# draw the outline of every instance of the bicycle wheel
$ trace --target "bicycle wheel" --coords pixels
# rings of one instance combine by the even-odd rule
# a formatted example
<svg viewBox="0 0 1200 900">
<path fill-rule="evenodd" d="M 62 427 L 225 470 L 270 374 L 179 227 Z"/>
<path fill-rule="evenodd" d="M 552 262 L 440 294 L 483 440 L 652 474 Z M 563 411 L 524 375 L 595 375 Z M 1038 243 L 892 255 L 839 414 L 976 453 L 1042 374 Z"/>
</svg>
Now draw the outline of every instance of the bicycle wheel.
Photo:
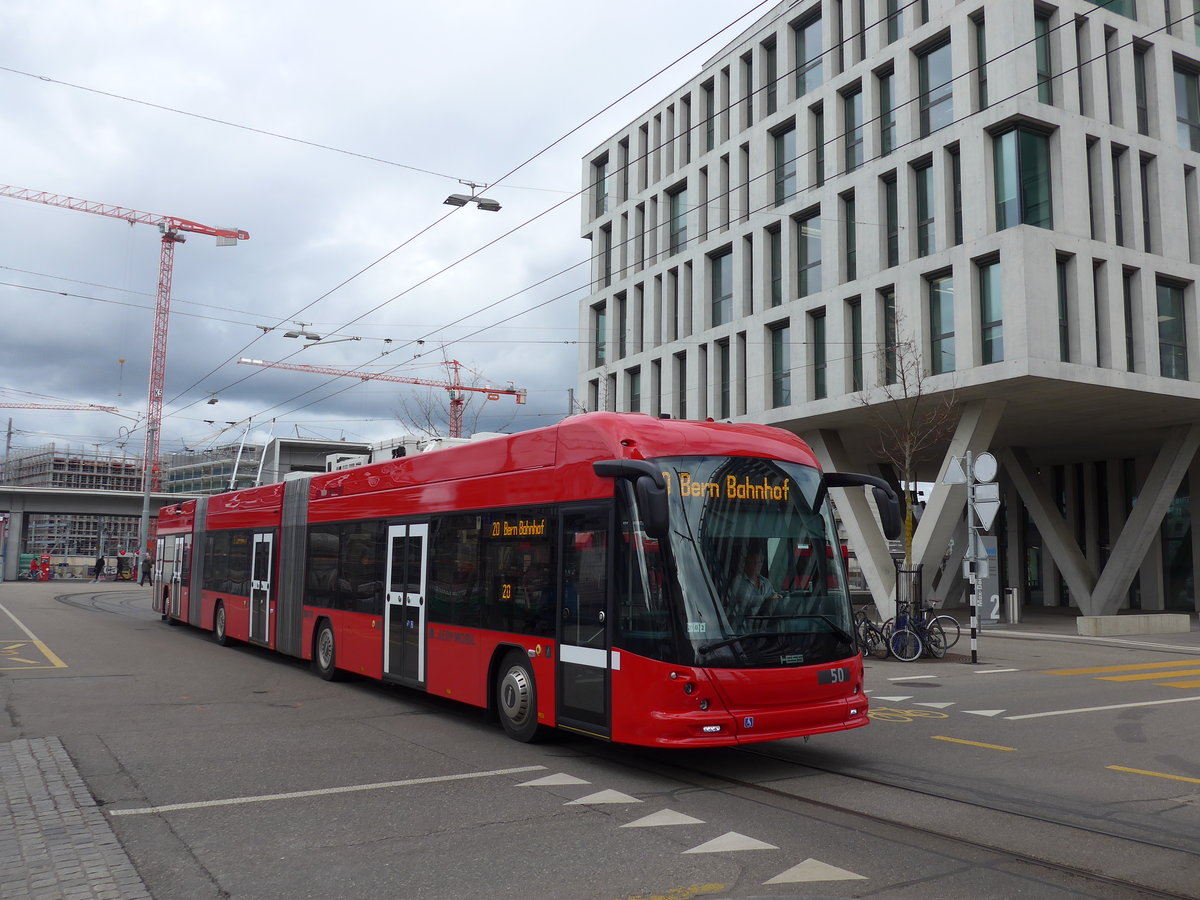
<svg viewBox="0 0 1200 900">
<path fill-rule="evenodd" d="M 945 637 L 945 645 L 946 649 L 953 647 L 959 640 L 961 633 L 961 627 L 959 622 L 954 617 L 942 614 L 935 617 L 932 621 L 941 626 Z"/>
<path fill-rule="evenodd" d="M 888 643 L 882 631 L 872 623 L 867 623 L 864 630 L 865 647 L 864 652 L 869 656 L 880 659 L 886 659 L 889 654 Z"/>
<path fill-rule="evenodd" d="M 934 658 L 943 658 L 946 652 L 946 636 L 939 622 L 935 620 L 925 624 L 923 638 L 925 653 Z"/>
<path fill-rule="evenodd" d="M 917 660 L 922 654 L 923 648 L 921 639 L 915 632 L 907 628 L 894 630 L 888 644 L 891 653 L 899 659 L 905 661 Z"/>
</svg>

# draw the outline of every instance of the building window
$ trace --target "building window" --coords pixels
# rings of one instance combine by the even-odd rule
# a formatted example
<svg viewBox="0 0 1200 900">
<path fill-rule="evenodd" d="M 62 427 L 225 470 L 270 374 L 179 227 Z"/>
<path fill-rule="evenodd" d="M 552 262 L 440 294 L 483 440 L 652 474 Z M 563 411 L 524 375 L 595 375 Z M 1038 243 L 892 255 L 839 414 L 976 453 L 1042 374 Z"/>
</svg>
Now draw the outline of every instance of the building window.
<svg viewBox="0 0 1200 900">
<path fill-rule="evenodd" d="M 606 154 L 593 162 L 594 213 L 597 217 L 609 212 L 609 201 L 610 179 L 608 154 Z"/>
<path fill-rule="evenodd" d="M 676 417 L 680 419 L 686 419 L 688 414 L 687 405 L 687 362 L 685 353 L 675 354 Z"/>
<path fill-rule="evenodd" d="M 1064 362 L 1070 362 L 1070 288 L 1069 281 L 1070 263 L 1069 258 L 1059 257 L 1056 261 L 1056 270 L 1058 313 L 1058 325 L 1060 360 Z"/>
<path fill-rule="evenodd" d="M 641 376 L 640 369 L 634 369 L 629 371 L 627 378 L 628 396 L 628 411 L 633 412 L 641 412 Z"/>
<path fill-rule="evenodd" d="M 947 42 L 921 55 L 918 60 L 919 68 L 919 104 L 921 136 L 924 137 L 952 123 L 953 117 L 951 44 Z"/>
<path fill-rule="evenodd" d="M 786 322 L 770 327 L 771 355 L 771 373 L 772 407 L 776 408 L 791 405 L 790 327 Z"/>
<path fill-rule="evenodd" d="M 1136 372 L 1136 348 L 1137 344 L 1135 332 L 1140 318 L 1138 313 L 1134 282 L 1138 275 L 1137 270 L 1125 269 L 1123 273 L 1122 282 L 1126 365 L 1127 371 Z"/>
<path fill-rule="evenodd" d="M 987 109 L 988 101 L 987 55 L 986 40 L 985 19 L 981 16 L 971 20 L 975 46 L 976 60 L 976 97 L 977 109 Z"/>
<path fill-rule="evenodd" d="M 824 309 L 814 311 L 810 314 L 811 332 L 811 357 L 813 361 L 813 393 L 814 399 L 823 399 L 828 396 L 827 369 L 828 365 L 826 345 L 826 317 Z"/>
<path fill-rule="evenodd" d="M 783 259 L 782 230 L 777 227 L 767 231 L 770 277 L 770 307 L 780 306 L 783 301 Z"/>
<path fill-rule="evenodd" d="M 953 245 L 960 245 L 963 241 L 963 213 L 961 167 L 961 157 L 957 146 L 948 150 L 951 181 L 951 190 L 953 206 L 952 230 L 953 234 Z"/>
<path fill-rule="evenodd" d="M 606 305 L 602 303 L 592 307 L 592 328 L 594 352 L 593 357 L 593 366 L 601 367 L 607 364 L 607 338 L 606 315 Z"/>
<path fill-rule="evenodd" d="M 822 83 L 822 63 L 823 57 L 821 37 L 821 21 L 818 16 L 798 25 L 794 28 L 796 56 L 797 97 L 802 96 Z"/>
<path fill-rule="evenodd" d="M 1141 157 L 1139 165 L 1143 244 L 1143 250 L 1148 253 L 1153 251 L 1153 241 L 1151 209 L 1154 204 L 1155 194 L 1153 157 Z"/>
<path fill-rule="evenodd" d="M 688 238 L 688 193 L 685 185 L 669 193 L 670 220 L 669 225 L 669 254 L 675 254 L 685 250 Z"/>
<path fill-rule="evenodd" d="M 798 185 L 797 181 L 798 159 L 795 128 L 792 126 L 774 135 L 775 170 L 775 201 L 777 205 L 785 203 L 797 193 Z"/>
<path fill-rule="evenodd" d="M 1004 360 L 1003 343 L 1003 308 L 1000 277 L 1000 266 L 998 262 L 979 265 L 980 307 L 980 322 L 983 365 L 998 362 Z"/>
<path fill-rule="evenodd" d="M 710 81 L 701 87 L 704 110 L 704 148 L 705 152 L 713 150 L 715 144 L 716 122 L 716 103 L 715 84 Z"/>
<path fill-rule="evenodd" d="M 1053 84 L 1054 78 L 1052 62 L 1051 31 L 1049 14 L 1035 14 L 1035 51 L 1038 101 L 1045 104 L 1053 104 Z"/>
<path fill-rule="evenodd" d="M 1193 71 L 1176 67 L 1174 71 L 1176 113 L 1179 144 L 1183 147 L 1195 151 L 1200 151 L 1200 77 Z"/>
<path fill-rule="evenodd" d="M 880 291 L 883 326 L 883 378 L 885 384 L 894 384 L 898 377 L 897 347 L 898 337 L 898 318 L 894 288 L 889 287 Z"/>
<path fill-rule="evenodd" d="M 628 307 L 626 294 L 620 292 L 614 298 L 617 320 L 616 336 L 617 344 L 615 359 L 623 359 L 627 353 Z"/>
<path fill-rule="evenodd" d="M 993 141 L 997 228 L 1002 230 L 1019 224 L 1027 224 L 1045 228 L 1053 228 L 1050 182 L 1049 136 L 1023 128 L 1016 128 L 996 137 Z"/>
<path fill-rule="evenodd" d="M 611 226 L 605 226 L 600 229 L 600 283 L 603 288 L 611 285 L 612 275 L 613 247 Z"/>
<path fill-rule="evenodd" d="M 1157 285 L 1158 323 L 1160 359 L 1160 374 L 1164 377 L 1187 380 L 1189 376 L 1188 371 L 1186 328 L 1184 313 L 1185 290 L 1182 286 L 1160 281 Z"/>
<path fill-rule="evenodd" d="M 896 120 L 895 115 L 894 76 L 892 71 L 878 76 L 879 115 L 878 116 L 880 132 L 880 155 L 885 156 L 891 153 L 895 148 L 895 130 Z"/>
<path fill-rule="evenodd" d="M 844 168 L 847 173 L 853 171 L 863 164 L 864 154 L 863 97 L 861 89 L 842 96 L 845 126 L 844 139 Z"/>
<path fill-rule="evenodd" d="M 797 220 L 798 297 L 804 297 L 819 292 L 821 288 L 821 222 L 817 212 Z"/>
<path fill-rule="evenodd" d="M 851 390 L 856 391 L 862 390 L 864 386 L 863 369 L 864 356 L 863 347 L 863 330 L 861 302 L 857 298 L 847 301 L 847 310 L 851 355 Z"/>
<path fill-rule="evenodd" d="M 727 250 L 720 254 L 710 257 L 712 308 L 712 326 L 718 326 L 731 321 L 733 308 L 733 259 L 732 250 Z"/>
<path fill-rule="evenodd" d="M 901 0 L 887 0 L 886 5 L 887 29 L 887 43 L 893 43 L 899 39 L 902 33 L 902 11 Z"/>
<path fill-rule="evenodd" d="M 885 201 L 886 259 L 887 268 L 899 265 L 899 235 L 900 229 L 898 209 L 898 184 L 894 174 L 890 178 L 886 179 L 883 184 Z"/>
<path fill-rule="evenodd" d="M 718 376 L 717 418 L 728 418 L 731 414 L 731 405 L 730 401 L 732 380 L 730 344 L 727 339 L 716 343 L 715 347 L 717 360 Z"/>
<path fill-rule="evenodd" d="M 1094 5 L 1106 9 L 1131 19 L 1136 20 L 1136 0 L 1087 0 Z"/>
<path fill-rule="evenodd" d="M 955 370 L 954 313 L 954 297 L 953 280 L 951 276 L 942 276 L 929 279 L 928 283 L 929 299 L 930 345 L 930 372 L 935 375 L 949 372 Z"/>
<path fill-rule="evenodd" d="M 815 174 L 814 185 L 819 186 L 823 185 L 825 180 L 825 137 L 823 107 L 817 106 L 812 109 L 812 133 Z"/>
<path fill-rule="evenodd" d="M 1140 134 L 1149 136 L 1150 132 L 1149 125 L 1150 118 L 1149 109 L 1149 95 L 1147 85 L 1147 63 L 1148 49 L 1144 47 L 1134 47 L 1134 74 L 1137 129 Z"/>
<path fill-rule="evenodd" d="M 777 49 L 773 39 L 763 45 L 763 65 L 765 81 L 765 102 L 767 115 L 775 113 L 778 107 L 777 92 L 778 67 L 777 62 Z"/>
<path fill-rule="evenodd" d="M 852 281 L 857 278 L 857 228 L 855 195 L 851 192 L 844 196 L 842 202 L 844 254 L 844 274 L 843 281 Z"/>
<path fill-rule="evenodd" d="M 1124 165 L 1125 154 L 1123 149 L 1113 149 L 1111 154 L 1112 164 L 1112 180 L 1115 241 L 1118 245 L 1125 246 L 1124 207 L 1124 182 L 1122 169 Z"/>
<path fill-rule="evenodd" d="M 917 256 L 922 257 L 932 254 L 935 250 L 936 239 L 935 228 L 935 201 L 933 171 L 932 164 L 928 162 L 915 170 L 917 229 Z"/>
</svg>

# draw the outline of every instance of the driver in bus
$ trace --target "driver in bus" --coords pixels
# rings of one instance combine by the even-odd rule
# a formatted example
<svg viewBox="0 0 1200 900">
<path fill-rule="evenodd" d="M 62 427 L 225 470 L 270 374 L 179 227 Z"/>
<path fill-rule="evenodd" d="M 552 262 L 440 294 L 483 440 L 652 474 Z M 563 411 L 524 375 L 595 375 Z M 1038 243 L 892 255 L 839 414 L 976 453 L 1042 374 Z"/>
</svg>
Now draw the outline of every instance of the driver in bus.
<svg viewBox="0 0 1200 900">
<path fill-rule="evenodd" d="M 729 592 L 729 610 L 736 617 L 743 617 L 761 615 L 770 601 L 781 597 L 763 573 L 763 565 L 766 555 L 764 546 L 757 542 L 752 544 L 745 550 L 739 572 L 732 579 Z"/>
</svg>

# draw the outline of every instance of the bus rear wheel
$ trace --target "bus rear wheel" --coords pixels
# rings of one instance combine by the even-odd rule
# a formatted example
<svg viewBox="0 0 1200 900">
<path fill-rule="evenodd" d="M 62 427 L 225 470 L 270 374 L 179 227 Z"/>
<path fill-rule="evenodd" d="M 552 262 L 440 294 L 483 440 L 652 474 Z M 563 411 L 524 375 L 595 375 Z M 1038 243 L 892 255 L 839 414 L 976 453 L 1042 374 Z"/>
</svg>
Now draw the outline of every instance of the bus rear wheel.
<svg viewBox="0 0 1200 900">
<path fill-rule="evenodd" d="M 336 668 L 336 647 L 334 634 L 331 624 L 325 620 L 320 623 L 314 643 L 313 664 L 318 676 L 327 681 L 338 680 L 339 674 Z"/>
<path fill-rule="evenodd" d="M 227 646 L 230 641 L 227 631 L 227 624 L 226 615 L 223 603 L 218 602 L 214 611 L 213 630 L 213 638 L 215 642 L 222 646 Z"/>
<path fill-rule="evenodd" d="M 496 708 L 505 731 L 513 739 L 523 742 L 533 742 L 538 738 L 540 730 L 537 718 L 537 702 L 536 685 L 532 669 L 526 657 L 513 649 L 506 654 L 497 672 L 496 683 Z"/>
</svg>

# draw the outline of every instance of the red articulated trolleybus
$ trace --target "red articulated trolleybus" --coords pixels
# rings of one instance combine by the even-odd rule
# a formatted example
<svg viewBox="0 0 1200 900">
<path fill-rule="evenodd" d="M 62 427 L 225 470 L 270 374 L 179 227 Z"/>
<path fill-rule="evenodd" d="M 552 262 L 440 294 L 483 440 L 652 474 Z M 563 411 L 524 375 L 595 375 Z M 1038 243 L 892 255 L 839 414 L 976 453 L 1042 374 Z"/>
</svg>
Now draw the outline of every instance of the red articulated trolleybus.
<svg viewBox="0 0 1200 900">
<path fill-rule="evenodd" d="M 365 466 L 183 502 L 159 512 L 155 594 L 165 618 L 210 630 L 219 644 L 239 640 L 305 659 L 327 680 L 349 672 L 484 707 L 518 740 L 527 741 L 551 726 L 627 744 L 666 747 L 714 747 L 831 732 L 867 725 L 867 704 L 846 579 L 827 489 L 871 486 L 885 531 L 894 536 L 901 526 L 897 495 L 885 482 L 867 475 L 822 474 L 808 445 L 790 433 L 770 427 L 658 419 L 642 414 L 591 413 L 565 419 L 557 425 Z"/>
</svg>

